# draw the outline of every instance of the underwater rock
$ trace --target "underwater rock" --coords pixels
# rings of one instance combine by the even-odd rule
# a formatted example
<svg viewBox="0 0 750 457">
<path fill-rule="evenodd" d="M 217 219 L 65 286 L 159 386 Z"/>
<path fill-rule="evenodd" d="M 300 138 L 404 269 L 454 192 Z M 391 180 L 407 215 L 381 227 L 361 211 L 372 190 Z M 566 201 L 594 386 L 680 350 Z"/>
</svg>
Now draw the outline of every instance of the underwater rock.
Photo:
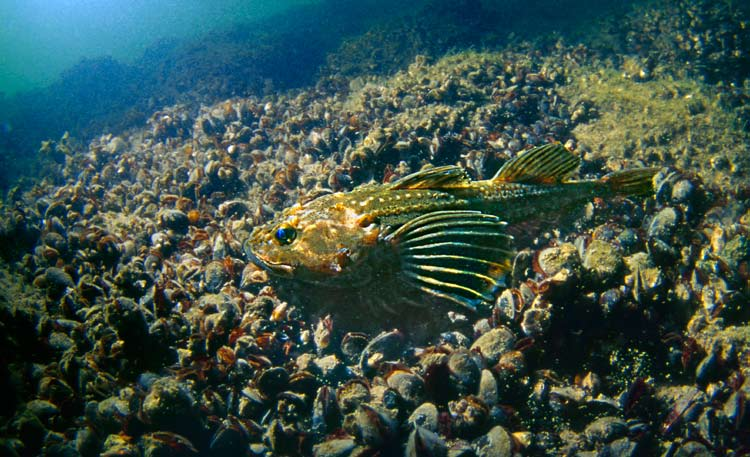
<svg viewBox="0 0 750 457">
<path fill-rule="evenodd" d="M 512 331 L 505 327 L 498 327 L 491 330 L 477 338 L 471 346 L 470 350 L 480 353 L 485 358 L 487 365 L 494 365 L 502 354 L 513 348 L 516 338 Z"/>
<path fill-rule="evenodd" d="M 659 238 L 665 241 L 669 240 L 676 230 L 677 224 L 679 221 L 679 214 L 674 208 L 668 207 L 656 214 L 652 220 L 648 230 L 648 236 L 654 238 Z"/>
<path fill-rule="evenodd" d="M 437 407 L 433 403 L 426 402 L 416 407 L 407 420 L 407 423 L 413 426 L 419 426 L 427 430 L 434 432 L 438 432 L 438 427 L 439 415 Z"/>
<path fill-rule="evenodd" d="M 539 252 L 537 260 L 539 267 L 546 276 L 553 276 L 563 268 L 566 268 L 572 271 L 576 271 L 580 267 L 581 263 L 579 258 L 578 251 L 574 245 L 570 243 L 564 243 L 559 246 L 547 248 Z"/>
<path fill-rule="evenodd" d="M 621 419 L 616 417 L 606 416 L 597 419 L 586 426 L 584 434 L 589 441 L 598 444 L 610 443 L 616 439 L 623 437 L 628 434 L 628 425 Z"/>
<path fill-rule="evenodd" d="M 590 245 L 586 248 L 583 265 L 593 276 L 595 280 L 605 283 L 611 283 L 616 280 L 617 276 L 622 270 L 624 264 L 622 256 L 619 250 L 614 246 L 606 241 L 598 240 L 593 240 Z"/>
<path fill-rule="evenodd" d="M 348 438 L 344 438 L 342 439 L 331 439 L 315 445 L 313 447 L 313 456 L 318 457 L 345 457 L 351 455 L 356 446 L 355 440 Z"/>
<path fill-rule="evenodd" d="M 155 382 L 143 400 L 142 409 L 145 421 L 154 429 L 170 431 L 188 436 L 195 436 L 199 429 L 197 403 L 188 388 L 178 381 L 171 378 L 163 378 Z"/>
<path fill-rule="evenodd" d="M 385 377 L 387 385 L 395 390 L 405 402 L 407 407 L 411 409 L 422 403 L 425 394 L 424 389 L 424 382 L 420 376 L 407 370 L 400 370 L 396 369 Z"/>
<path fill-rule="evenodd" d="M 513 453 L 513 445 L 511 436 L 502 426 L 495 426 L 485 435 L 475 441 L 473 445 L 476 451 L 478 457 L 510 457 Z"/>
<path fill-rule="evenodd" d="M 204 276 L 205 288 L 207 292 L 214 294 L 218 293 L 223 285 L 229 278 L 223 263 L 219 261 L 212 261 L 207 264 L 205 268 Z"/>
<path fill-rule="evenodd" d="M 179 210 L 173 209 L 169 209 L 160 213 L 159 218 L 160 224 L 167 229 L 173 230 L 179 233 L 186 233 L 189 226 L 189 220 L 187 214 Z"/>
<path fill-rule="evenodd" d="M 412 431 L 407 439 L 405 455 L 409 457 L 416 457 L 422 455 L 428 455 L 438 457 L 446 457 L 448 454 L 448 447 L 441 437 L 436 433 L 418 426 L 416 426 Z"/>
<path fill-rule="evenodd" d="M 65 270 L 55 267 L 48 267 L 44 273 L 36 278 L 34 282 L 37 286 L 45 289 L 50 298 L 59 299 L 66 289 L 75 287 L 75 284 L 71 276 Z"/>
</svg>

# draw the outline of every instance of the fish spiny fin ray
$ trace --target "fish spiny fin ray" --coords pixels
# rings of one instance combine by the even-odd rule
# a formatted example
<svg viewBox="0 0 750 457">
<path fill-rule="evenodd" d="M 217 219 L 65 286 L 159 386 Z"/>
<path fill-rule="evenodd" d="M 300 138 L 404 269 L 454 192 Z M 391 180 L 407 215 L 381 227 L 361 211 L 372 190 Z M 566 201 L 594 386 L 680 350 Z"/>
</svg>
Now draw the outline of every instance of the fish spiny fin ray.
<svg viewBox="0 0 750 457">
<path fill-rule="evenodd" d="M 494 182 L 513 182 L 547 184 L 553 184 L 563 182 L 570 178 L 576 171 L 580 165 L 581 159 L 568 151 L 559 143 L 540 146 L 525 152 L 505 163 L 493 178 Z"/>
<path fill-rule="evenodd" d="M 479 304 L 492 302 L 495 292 L 503 283 L 504 275 L 511 269 L 511 260 L 514 254 L 512 237 L 505 232 L 506 224 L 495 216 L 476 211 L 437 211 L 420 216 L 406 223 L 384 239 L 394 247 L 400 260 L 406 282 L 418 289 L 440 298 L 446 299 L 474 311 Z"/>
<path fill-rule="evenodd" d="M 436 167 L 416 172 L 399 179 L 391 184 L 391 189 L 395 190 L 404 189 L 434 189 L 464 187 L 471 182 L 471 178 L 464 169 L 458 166 L 449 165 L 445 166 Z"/>
</svg>

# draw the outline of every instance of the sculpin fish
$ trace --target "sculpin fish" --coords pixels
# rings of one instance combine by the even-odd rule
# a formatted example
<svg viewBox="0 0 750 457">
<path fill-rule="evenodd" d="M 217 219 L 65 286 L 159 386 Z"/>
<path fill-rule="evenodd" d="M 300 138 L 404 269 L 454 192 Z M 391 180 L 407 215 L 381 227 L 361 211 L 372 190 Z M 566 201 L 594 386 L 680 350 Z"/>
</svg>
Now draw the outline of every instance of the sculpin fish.
<svg viewBox="0 0 750 457">
<path fill-rule="evenodd" d="M 292 278 L 318 286 L 359 289 L 390 312 L 400 313 L 399 301 L 425 307 L 436 301 L 451 302 L 472 311 L 483 303 L 492 303 L 514 256 L 513 237 L 508 234 L 507 224 L 520 224 L 532 219 L 545 221 L 593 198 L 649 193 L 656 168 L 633 169 L 616 172 L 597 180 L 569 180 L 580 166 L 580 159 L 558 144 L 546 144 L 530 150 L 505 163 L 492 179 L 472 181 L 466 170 L 458 166 L 440 166 L 419 171 L 388 184 L 363 185 L 351 191 L 329 194 L 289 208 L 268 224 L 256 228 L 244 246 L 248 257 L 274 275 Z"/>
</svg>

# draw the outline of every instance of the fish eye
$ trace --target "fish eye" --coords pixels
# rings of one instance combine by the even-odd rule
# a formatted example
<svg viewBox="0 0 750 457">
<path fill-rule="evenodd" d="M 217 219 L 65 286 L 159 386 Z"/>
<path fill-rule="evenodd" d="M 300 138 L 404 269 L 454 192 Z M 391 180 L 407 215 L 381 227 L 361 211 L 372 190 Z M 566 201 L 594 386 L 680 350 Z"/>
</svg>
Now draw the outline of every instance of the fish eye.
<svg viewBox="0 0 750 457">
<path fill-rule="evenodd" d="M 277 229 L 275 233 L 275 237 L 279 244 L 284 245 L 289 245 L 295 240 L 297 233 L 295 228 L 288 224 L 281 224 Z"/>
</svg>

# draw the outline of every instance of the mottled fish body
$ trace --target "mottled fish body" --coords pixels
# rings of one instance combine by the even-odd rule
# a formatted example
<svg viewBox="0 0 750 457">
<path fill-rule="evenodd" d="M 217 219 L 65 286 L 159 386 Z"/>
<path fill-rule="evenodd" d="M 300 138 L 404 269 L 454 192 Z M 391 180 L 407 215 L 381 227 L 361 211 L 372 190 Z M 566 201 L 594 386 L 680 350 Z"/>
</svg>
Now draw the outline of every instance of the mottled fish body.
<svg viewBox="0 0 750 457">
<path fill-rule="evenodd" d="M 649 193 L 656 167 L 619 171 L 598 180 L 571 181 L 570 177 L 579 167 L 580 159 L 558 144 L 548 144 L 530 150 L 507 162 L 491 180 L 472 181 L 464 169 L 457 166 L 441 166 L 414 173 L 389 184 L 361 186 L 351 192 L 330 194 L 289 208 L 268 224 L 255 229 L 246 246 L 247 255 L 259 265 L 274 274 L 332 287 L 362 288 L 375 287 L 392 292 L 384 306 L 394 313 L 393 296 L 417 306 L 426 306 L 431 302 L 421 297 L 433 297 L 473 309 L 483 302 L 492 302 L 504 275 L 510 268 L 514 250 L 507 226 L 557 215 L 593 198 Z"/>
</svg>

